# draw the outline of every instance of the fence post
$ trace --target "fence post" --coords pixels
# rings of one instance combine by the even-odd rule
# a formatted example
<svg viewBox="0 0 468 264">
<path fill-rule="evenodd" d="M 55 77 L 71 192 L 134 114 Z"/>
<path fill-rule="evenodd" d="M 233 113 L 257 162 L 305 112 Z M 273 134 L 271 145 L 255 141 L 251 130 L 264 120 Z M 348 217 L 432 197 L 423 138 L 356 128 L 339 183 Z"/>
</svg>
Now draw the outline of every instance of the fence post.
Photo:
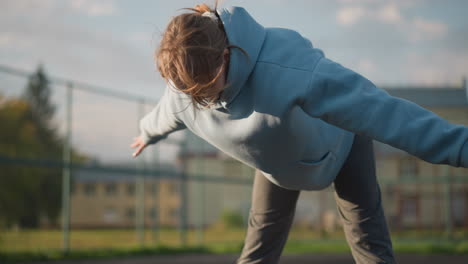
<svg viewBox="0 0 468 264">
<path fill-rule="evenodd" d="M 72 111 L 73 89 L 73 84 L 68 82 L 66 92 L 66 110 L 65 121 L 66 125 L 65 129 L 65 137 L 63 150 L 62 182 L 62 232 L 63 238 L 62 244 L 64 253 L 68 253 L 70 246 L 70 239 L 69 235 L 70 229 L 70 193 L 71 171 L 71 155 L 72 119 Z"/>
<path fill-rule="evenodd" d="M 159 243 L 159 228 L 160 222 L 159 220 L 160 214 L 159 212 L 161 207 L 160 206 L 159 192 L 160 184 L 160 175 L 153 175 L 154 179 L 154 184 L 153 203 L 154 213 L 152 221 L 153 224 L 152 229 L 154 243 L 157 244 Z M 154 163 L 153 170 L 157 170 L 160 163 L 159 160 L 159 153 L 158 149 L 154 145 L 153 150 L 153 161 Z"/>
<path fill-rule="evenodd" d="M 197 204 L 198 204 L 197 209 L 199 221 L 197 231 L 197 240 L 198 244 L 203 244 L 204 240 L 204 235 L 205 209 L 205 179 L 200 179 L 198 183 L 199 188 L 198 195 L 199 193 Z M 205 167 L 205 143 L 199 139 L 199 157 L 202 158 L 198 160 L 198 164 L 197 174 L 200 176 L 206 174 Z"/>
<path fill-rule="evenodd" d="M 244 201 L 242 205 L 242 213 L 244 221 L 244 227 L 247 227 L 250 213 L 248 212 L 250 211 L 253 187 L 252 185 L 244 185 L 243 187 L 245 194 L 241 197 L 243 197 Z M 252 178 L 256 176 L 250 172 L 252 172 L 247 165 L 243 164 L 242 165 L 242 179 L 244 180 L 249 178 L 250 177 Z M 246 207 L 245 199 L 247 199 L 247 203 L 248 205 Z"/>
<path fill-rule="evenodd" d="M 468 101 L 468 88 L 466 76 L 465 75 L 462 79 L 462 87 L 465 91 L 466 100 Z"/>
<path fill-rule="evenodd" d="M 445 181 L 445 188 L 444 193 L 445 199 L 445 229 L 446 237 L 450 240 L 452 237 L 453 226 L 452 219 L 452 215 L 451 188 L 451 178 L 450 171 L 448 166 L 444 165 L 443 168 L 443 174 Z"/>
<path fill-rule="evenodd" d="M 137 239 L 140 246 L 144 246 L 145 234 L 145 176 L 141 173 L 145 168 L 144 156 L 140 154 L 140 156 L 137 162 L 137 169 L 136 192 L 136 224 L 135 222 L 136 227 Z M 141 117 L 144 115 L 144 100 L 140 100 L 138 106 L 138 116 Z M 137 122 L 137 130 L 139 134 L 139 122 Z"/>
<path fill-rule="evenodd" d="M 187 168 L 186 159 L 185 155 L 187 154 L 187 139 L 183 139 L 181 146 L 181 158 L 180 163 L 181 161 L 180 182 L 180 199 L 179 224 L 179 228 L 180 242 L 182 246 L 187 246 L 187 200 L 188 202 L 187 195 Z"/>
</svg>

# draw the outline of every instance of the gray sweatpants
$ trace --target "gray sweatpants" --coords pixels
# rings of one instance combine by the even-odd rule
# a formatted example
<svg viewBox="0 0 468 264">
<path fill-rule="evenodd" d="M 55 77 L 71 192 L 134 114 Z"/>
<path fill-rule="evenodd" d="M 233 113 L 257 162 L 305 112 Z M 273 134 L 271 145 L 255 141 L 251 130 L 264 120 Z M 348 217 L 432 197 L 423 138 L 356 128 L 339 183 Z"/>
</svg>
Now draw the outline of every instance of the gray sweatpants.
<svg viewBox="0 0 468 264">
<path fill-rule="evenodd" d="M 390 236 L 387 227 L 381 203 L 380 189 L 376 179 L 374 153 L 371 139 L 356 135 L 350 154 L 334 182 L 335 190 L 335 199 L 343 225 L 346 238 L 352 252 L 353 257 L 358 264 L 371 263 L 395 263 Z M 299 191 L 288 190 L 274 185 L 263 176 L 261 172 L 257 171 L 255 176 L 251 207 L 244 247 L 237 263 L 241 264 L 278 263 L 281 253 L 286 242 L 293 219 L 297 200 L 299 196 Z"/>
</svg>

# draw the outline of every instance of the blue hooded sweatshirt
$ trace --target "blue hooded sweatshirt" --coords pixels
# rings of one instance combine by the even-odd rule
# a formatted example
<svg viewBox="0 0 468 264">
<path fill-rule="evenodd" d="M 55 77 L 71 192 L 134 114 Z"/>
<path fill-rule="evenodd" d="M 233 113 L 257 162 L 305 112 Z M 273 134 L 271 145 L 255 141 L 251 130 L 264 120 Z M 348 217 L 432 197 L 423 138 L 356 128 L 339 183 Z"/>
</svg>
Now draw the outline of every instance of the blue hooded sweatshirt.
<svg viewBox="0 0 468 264">
<path fill-rule="evenodd" d="M 256 22 L 242 7 L 233 8 L 218 10 L 230 44 L 241 47 L 249 54 L 248 58 L 237 49 L 231 49 L 227 83 L 228 87 L 223 92 L 218 103 L 208 108 L 197 109 L 191 105 L 190 97 L 168 86 L 155 108 L 140 121 L 141 137 L 148 144 L 155 143 L 174 131 L 186 128 L 232 157 L 262 172 L 272 182 L 287 189 L 302 190 L 320 190 L 332 183 L 347 157 L 355 134 L 364 135 L 403 150 L 431 163 L 439 163 L 468 167 L 468 127 L 451 124 L 433 113 L 409 101 L 393 97 L 360 75 L 326 58 L 321 50 L 313 47 L 310 41 L 294 31 L 281 28 L 265 28 Z"/>
</svg>

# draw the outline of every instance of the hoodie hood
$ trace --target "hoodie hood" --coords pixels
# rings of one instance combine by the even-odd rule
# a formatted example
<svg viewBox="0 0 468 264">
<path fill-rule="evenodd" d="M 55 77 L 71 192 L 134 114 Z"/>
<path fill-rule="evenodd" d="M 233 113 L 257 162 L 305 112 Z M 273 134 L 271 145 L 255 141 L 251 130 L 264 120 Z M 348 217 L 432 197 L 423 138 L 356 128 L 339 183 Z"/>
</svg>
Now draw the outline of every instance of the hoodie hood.
<svg viewBox="0 0 468 264">
<path fill-rule="evenodd" d="M 223 92 L 219 101 L 211 108 L 223 108 L 227 109 L 228 105 L 232 102 L 239 93 L 254 68 L 266 35 L 265 29 L 251 17 L 245 9 L 240 7 L 232 7 L 217 10 L 225 29 L 227 36 L 230 45 L 238 46 L 247 52 L 248 57 L 243 54 L 239 49 L 235 48 L 230 49 L 230 57 L 227 84 L 228 85 Z"/>
</svg>

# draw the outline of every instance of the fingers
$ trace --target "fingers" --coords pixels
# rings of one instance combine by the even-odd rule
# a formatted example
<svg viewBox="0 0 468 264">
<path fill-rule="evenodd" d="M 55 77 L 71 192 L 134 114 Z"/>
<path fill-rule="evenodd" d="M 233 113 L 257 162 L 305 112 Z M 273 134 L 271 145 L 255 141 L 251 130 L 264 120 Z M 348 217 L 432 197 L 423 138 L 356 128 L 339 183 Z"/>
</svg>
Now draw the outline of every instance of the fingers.
<svg viewBox="0 0 468 264">
<path fill-rule="evenodd" d="M 143 144 L 141 145 L 137 148 L 137 149 L 132 155 L 133 157 L 137 157 L 143 150 L 146 146 L 147 145 Z"/>
<path fill-rule="evenodd" d="M 141 137 L 137 137 L 133 138 L 133 140 L 134 142 L 129 146 L 132 148 L 134 148 L 144 143 L 142 141 L 140 138 Z"/>
<path fill-rule="evenodd" d="M 141 143 L 135 144 L 134 143 L 135 147 L 138 147 L 135 151 L 132 156 L 135 157 L 139 155 L 140 155 L 140 153 L 149 145 L 139 142 Z"/>
<path fill-rule="evenodd" d="M 140 137 L 135 137 L 133 140 L 135 141 L 129 146 L 132 148 L 137 148 L 133 154 L 132 155 L 133 157 L 137 157 L 143 150 L 147 145 L 142 141 Z"/>
<path fill-rule="evenodd" d="M 137 157 L 141 152 L 142 151 L 142 147 L 140 146 L 132 155 L 133 157 Z"/>
</svg>

